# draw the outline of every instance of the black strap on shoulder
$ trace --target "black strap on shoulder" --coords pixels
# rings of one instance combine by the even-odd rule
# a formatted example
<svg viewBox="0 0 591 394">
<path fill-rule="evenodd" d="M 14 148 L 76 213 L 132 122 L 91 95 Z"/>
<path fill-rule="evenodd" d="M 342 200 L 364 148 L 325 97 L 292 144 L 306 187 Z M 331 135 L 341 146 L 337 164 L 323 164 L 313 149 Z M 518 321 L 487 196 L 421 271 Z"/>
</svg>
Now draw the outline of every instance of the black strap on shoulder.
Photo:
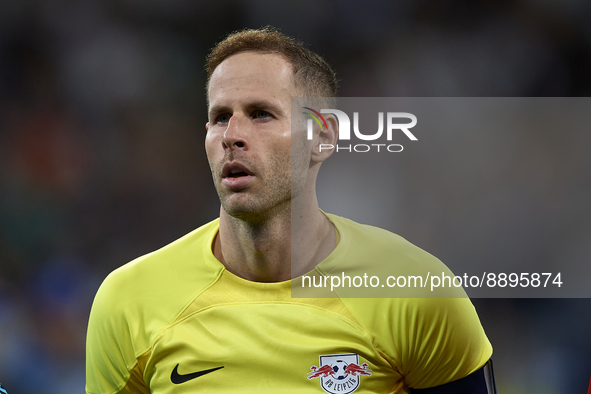
<svg viewBox="0 0 591 394">
<path fill-rule="evenodd" d="M 431 388 L 419 389 L 410 388 L 410 393 L 415 394 L 496 394 L 496 387 L 494 379 L 494 375 L 492 365 L 492 360 L 489 360 L 482 368 L 467 376 L 461 379 Z"/>
</svg>

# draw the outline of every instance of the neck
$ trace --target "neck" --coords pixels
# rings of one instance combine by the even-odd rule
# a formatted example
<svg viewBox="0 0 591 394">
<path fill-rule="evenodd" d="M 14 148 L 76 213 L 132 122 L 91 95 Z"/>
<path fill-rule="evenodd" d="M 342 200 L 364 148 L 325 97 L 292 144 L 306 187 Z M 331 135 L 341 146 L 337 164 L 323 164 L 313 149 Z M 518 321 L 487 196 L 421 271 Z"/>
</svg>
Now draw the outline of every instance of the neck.
<svg viewBox="0 0 591 394">
<path fill-rule="evenodd" d="M 214 254 L 230 272 L 245 279 L 260 282 L 276 282 L 288 280 L 308 272 L 329 255 L 336 246 L 336 234 L 334 226 L 319 209 L 315 198 L 311 203 L 303 205 L 293 201 L 284 209 L 274 213 L 264 220 L 250 221 L 228 215 L 222 208 L 220 214 L 220 230 L 215 240 L 213 250 Z"/>
</svg>

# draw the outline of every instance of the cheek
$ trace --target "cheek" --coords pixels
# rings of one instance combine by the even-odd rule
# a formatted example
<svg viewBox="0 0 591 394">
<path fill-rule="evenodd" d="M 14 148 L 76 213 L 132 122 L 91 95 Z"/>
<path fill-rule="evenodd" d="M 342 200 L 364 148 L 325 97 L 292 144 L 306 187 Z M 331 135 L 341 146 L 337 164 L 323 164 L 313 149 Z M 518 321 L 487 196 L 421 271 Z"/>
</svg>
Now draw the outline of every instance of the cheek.
<svg viewBox="0 0 591 394">
<path fill-rule="evenodd" d="M 218 168 L 220 160 L 220 156 L 213 147 L 213 145 L 209 142 L 211 141 L 206 141 L 205 148 L 206 154 L 206 158 L 207 158 L 210 170 L 214 173 L 218 172 L 219 170 Z"/>
<path fill-rule="evenodd" d="M 207 157 L 209 158 L 213 157 L 214 154 L 215 156 L 215 149 L 214 149 L 216 141 L 214 137 L 212 137 L 211 133 L 206 134 L 205 143 L 205 148 Z"/>
<path fill-rule="evenodd" d="M 295 133 L 291 135 L 290 144 L 290 150 L 293 156 L 299 156 L 297 157 L 305 156 L 309 157 L 311 150 L 312 145 L 312 141 L 307 140 L 306 136 L 301 133 Z"/>
<path fill-rule="evenodd" d="M 307 140 L 299 138 L 294 140 L 289 152 L 291 157 L 287 159 L 291 161 L 291 169 L 293 174 L 303 174 L 302 177 L 307 173 L 310 163 L 310 146 Z"/>
</svg>

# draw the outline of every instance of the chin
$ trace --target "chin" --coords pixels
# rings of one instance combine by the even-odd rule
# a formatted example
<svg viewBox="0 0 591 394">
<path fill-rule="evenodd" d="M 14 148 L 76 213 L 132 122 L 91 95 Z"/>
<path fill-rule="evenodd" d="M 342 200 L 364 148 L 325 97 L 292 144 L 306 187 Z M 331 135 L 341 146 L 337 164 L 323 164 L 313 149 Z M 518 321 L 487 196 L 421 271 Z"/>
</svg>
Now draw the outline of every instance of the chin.
<svg viewBox="0 0 591 394">
<path fill-rule="evenodd" d="M 261 211 L 260 207 L 256 207 L 252 201 L 230 201 L 237 199 L 229 197 L 231 198 L 222 199 L 221 205 L 224 211 L 230 216 L 240 218 L 246 216 L 257 215 L 258 212 Z M 231 197 L 236 197 L 235 195 Z"/>
<path fill-rule="evenodd" d="M 227 215 L 245 222 L 252 223 L 259 223 L 264 221 L 268 217 L 265 213 L 258 210 L 236 209 L 229 209 L 223 208 Z"/>
<path fill-rule="evenodd" d="M 288 210 L 290 206 L 289 201 L 285 204 L 272 204 L 269 206 L 265 206 L 253 203 L 252 201 L 240 203 L 225 201 L 221 203 L 223 210 L 230 216 L 247 222 L 254 223 L 261 222 L 277 214 L 287 206 Z"/>
</svg>

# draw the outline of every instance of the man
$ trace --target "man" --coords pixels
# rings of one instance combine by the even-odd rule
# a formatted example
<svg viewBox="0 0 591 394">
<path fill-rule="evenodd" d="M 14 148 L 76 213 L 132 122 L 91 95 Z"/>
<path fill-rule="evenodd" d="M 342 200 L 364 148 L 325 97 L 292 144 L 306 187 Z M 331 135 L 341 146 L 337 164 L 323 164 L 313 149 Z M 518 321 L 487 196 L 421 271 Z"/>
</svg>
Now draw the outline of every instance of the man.
<svg viewBox="0 0 591 394">
<path fill-rule="evenodd" d="M 206 149 L 214 183 L 221 201 L 220 217 L 161 249 L 115 270 L 104 282 L 96 296 L 89 323 L 87 351 L 87 393 L 317 393 L 402 393 L 406 392 L 445 393 L 492 393 L 491 373 L 484 367 L 493 352 L 469 299 L 411 299 L 291 298 L 290 281 L 304 274 L 337 266 L 345 267 L 365 252 L 383 264 L 416 265 L 440 270 L 445 268 L 438 260 L 391 233 L 321 212 L 317 204 L 315 183 L 319 168 L 332 152 L 318 149 L 320 144 L 335 144 L 339 124 L 330 116 L 324 129 L 316 129 L 312 140 L 303 137 L 304 129 L 291 130 L 291 96 L 331 97 L 336 95 L 336 77 L 326 62 L 294 40 L 270 28 L 233 33 L 214 48 L 208 59 L 208 116 Z"/>
</svg>

